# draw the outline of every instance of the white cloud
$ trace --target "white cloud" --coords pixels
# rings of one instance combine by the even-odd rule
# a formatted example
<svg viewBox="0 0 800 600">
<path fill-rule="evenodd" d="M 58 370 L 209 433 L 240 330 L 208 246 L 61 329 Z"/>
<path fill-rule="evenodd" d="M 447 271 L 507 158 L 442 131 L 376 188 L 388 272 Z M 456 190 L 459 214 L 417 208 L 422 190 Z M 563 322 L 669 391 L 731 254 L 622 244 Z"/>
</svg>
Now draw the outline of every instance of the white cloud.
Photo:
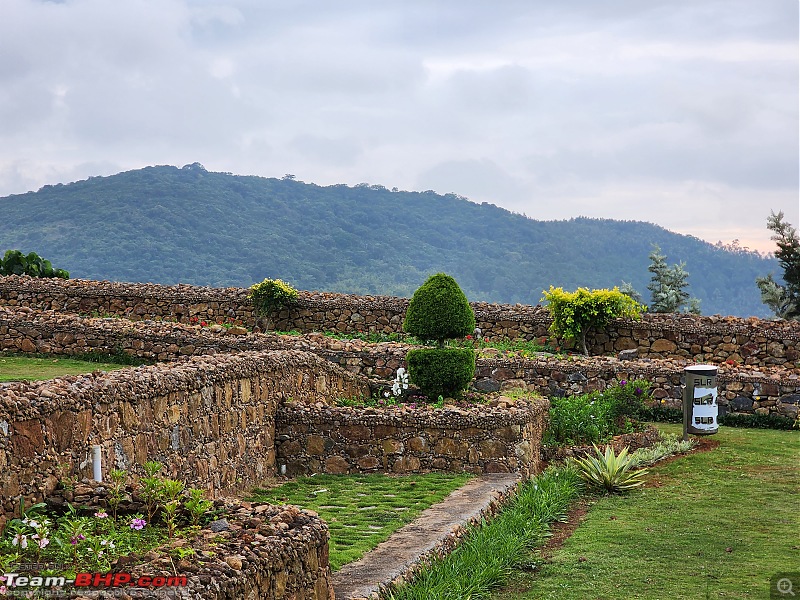
<svg viewBox="0 0 800 600">
<path fill-rule="evenodd" d="M 331 3 L 314 0 L 290 3 L 254 0 L 128 0 L 68 0 L 59 3 L 30 0 L 5 0 L 0 40 L 0 195 L 21 192 L 51 183 L 149 165 L 200 162 L 210 169 L 276 177 L 288 172 L 319 184 L 371 182 L 393 187 L 453 192 L 543 218 L 567 218 L 581 214 L 647 220 L 712 240 L 769 238 L 763 223 L 770 208 L 784 210 L 792 223 L 798 222 L 798 5 L 784 0 L 634 0 L 550 2 L 522 0 L 491 4 L 459 0 Z M 701 214 L 710 227 L 680 217 L 682 212 Z"/>
</svg>

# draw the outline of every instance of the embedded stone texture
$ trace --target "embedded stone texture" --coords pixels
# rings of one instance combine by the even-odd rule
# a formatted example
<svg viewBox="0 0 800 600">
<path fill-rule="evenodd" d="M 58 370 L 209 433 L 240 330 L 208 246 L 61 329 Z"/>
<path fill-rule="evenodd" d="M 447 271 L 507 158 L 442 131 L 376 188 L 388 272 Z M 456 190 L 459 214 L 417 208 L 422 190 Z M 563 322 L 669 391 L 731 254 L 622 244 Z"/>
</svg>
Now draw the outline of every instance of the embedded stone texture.
<svg viewBox="0 0 800 600">
<path fill-rule="evenodd" d="M 267 600 L 335 600 L 329 563 L 328 527 L 314 511 L 301 510 L 293 506 L 277 506 L 261 503 L 218 501 L 215 509 L 224 510 L 228 528 L 219 532 L 204 527 L 194 539 L 179 538 L 172 544 L 167 544 L 142 556 L 132 555 L 121 557 L 112 566 L 112 573 L 128 572 L 134 581 L 140 576 L 173 578 L 186 576 L 186 586 L 162 588 L 126 588 L 126 595 L 120 597 L 153 600 L 169 597 L 184 600 L 235 600 L 255 598 Z M 171 558 L 169 552 L 175 546 L 194 549 L 192 557 L 180 560 Z M 80 600 L 90 597 L 77 591 L 63 590 L 60 596 Z"/>
<path fill-rule="evenodd" d="M 324 402 L 337 397 L 369 394 L 369 382 L 311 353 L 287 350 L 183 358 L 172 363 L 58 378 L 43 382 L 0 383 L 0 513 L 12 514 L 23 496 L 28 506 L 54 491 L 62 468 L 78 479 L 92 476 L 92 446 L 101 446 L 104 473 L 113 468 L 131 469 L 133 473 L 147 460 L 158 460 L 166 465 L 166 476 L 182 478 L 189 486 L 205 488 L 215 496 L 252 487 L 275 473 L 274 418 L 278 404 L 285 399 L 310 402 Z"/>
<path fill-rule="evenodd" d="M 276 415 L 276 459 L 279 467 L 286 465 L 286 474 L 292 476 L 318 472 L 337 473 L 379 472 L 412 473 L 435 471 L 483 473 L 522 473 L 528 475 L 539 471 L 539 450 L 550 401 L 542 399 L 528 401 L 501 398 L 489 405 L 477 405 L 467 408 L 447 407 L 436 409 L 425 405 L 414 408 L 404 405 L 382 408 L 336 407 L 321 403 L 283 402 Z"/>
<path fill-rule="evenodd" d="M 210 321 L 238 319 L 248 325 L 287 331 L 400 332 L 409 299 L 384 296 L 367 296 L 301 291 L 296 305 L 268 319 L 256 317 L 247 298 L 248 290 L 240 288 L 212 288 L 184 285 L 170 286 L 8 276 L 0 279 L 0 304 L 75 313 L 126 316 L 132 320 L 171 319 L 186 323 L 193 317 Z M 729 359 L 752 366 L 795 365 L 800 357 L 800 322 L 774 321 L 746 318 L 653 313 L 644 315 L 641 321 L 619 319 L 603 330 L 590 332 L 586 342 L 592 354 L 616 353 L 630 349 L 638 349 L 640 358 L 684 358 L 698 362 L 720 363 Z M 491 339 L 539 339 L 548 337 L 551 322 L 547 310 L 540 306 L 492 304 L 477 302 L 472 304 L 480 334 Z M 564 345 L 560 340 L 553 339 L 553 345 Z"/>
</svg>

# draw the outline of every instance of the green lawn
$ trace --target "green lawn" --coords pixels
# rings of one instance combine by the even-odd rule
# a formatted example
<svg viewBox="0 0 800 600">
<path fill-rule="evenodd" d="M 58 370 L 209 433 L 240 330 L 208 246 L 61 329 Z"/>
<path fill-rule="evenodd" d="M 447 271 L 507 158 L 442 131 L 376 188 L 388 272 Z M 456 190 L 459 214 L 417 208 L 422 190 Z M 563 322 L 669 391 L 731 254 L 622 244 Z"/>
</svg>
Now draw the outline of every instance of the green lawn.
<svg viewBox="0 0 800 600">
<path fill-rule="evenodd" d="M 27 380 L 32 381 L 51 379 L 55 377 L 67 375 L 86 374 L 98 369 L 106 371 L 124 368 L 128 365 L 86 361 L 63 358 L 53 358 L 10 356 L 0 356 L 0 382 Z"/>
<path fill-rule="evenodd" d="M 254 491 L 250 500 L 292 504 L 315 511 L 328 523 L 331 536 L 329 544 L 331 569 L 337 570 L 343 565 L 359 558 L 389 536 L 395 530 L 414 519 L 424 509 L 442 500 L 454 490 L 464 485 L 471 476 L 464 474 L 431 473 L 411 476 L 393 477 L 381 474 L 359 475 L 331 475 L 321 474 L 295 479 L 275 488 Z"/>
<path fill-rule="evenodd" d="M 713 439 L 721 444 L 717 449 L 681 457 L 651 469 L 648 488 L 625 497 L 618 496 L 597 498 L 583 522 L 561 548 L 532 573 L 516 572 L 506 587 L 491 597 L 495 600 L 518 599 L 588 600 L 593 599 L 760 599 L 769 597 L 769 580 L 775 573 L 800 570 L 800 432 L 721 427 Z M 658 425 L 668 432 L 679 433 L 680 426 Z"/>
</svg>

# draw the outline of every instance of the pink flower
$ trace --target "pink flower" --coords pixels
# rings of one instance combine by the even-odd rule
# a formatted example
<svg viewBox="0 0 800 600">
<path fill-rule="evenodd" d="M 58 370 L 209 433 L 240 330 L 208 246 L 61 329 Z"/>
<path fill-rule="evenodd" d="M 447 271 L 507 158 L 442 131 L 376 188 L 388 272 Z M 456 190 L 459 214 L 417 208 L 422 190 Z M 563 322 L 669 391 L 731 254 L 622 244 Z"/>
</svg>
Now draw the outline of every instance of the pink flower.
<svg viewBox="0 0 800 600">
<path fill-rule="evenodd" d="M 108 517 L 109 516 L 106 512 L 102 511 L 99 511 L 94 513 L 94 516 L 97 518 L 103 519 Z"/>
<path fill-rule="evenodd" d="M 143 529 L 146 525 L 146 521 L 143 519 L 140 519 L 136 518 L 132 520 L 130 524 L 130 528 L 135 530 L 139 530 Z"/>
</svg>

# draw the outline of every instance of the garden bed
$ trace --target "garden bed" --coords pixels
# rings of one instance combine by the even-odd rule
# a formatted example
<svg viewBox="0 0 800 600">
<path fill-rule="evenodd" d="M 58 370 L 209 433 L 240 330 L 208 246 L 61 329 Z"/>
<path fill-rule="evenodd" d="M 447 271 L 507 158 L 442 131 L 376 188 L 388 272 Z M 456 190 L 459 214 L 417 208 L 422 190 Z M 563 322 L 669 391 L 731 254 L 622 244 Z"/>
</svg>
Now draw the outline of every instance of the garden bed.
<svg viewBox="0 0 800 600">
<path fill-rule="evenodd" d="M 615 436 L 607 442 L 598 445 L 601 449 L 610 445 L 617 453 L 628 446 L 630 453 L 640 448 L 649 447 L 658 442 L 661 436 L 660 431 L 650 424 L 642 431 L 623 434 Z M 582 457 L 594 452 L 594 446 L 590 445 L 564 446 L 555 446 L 543 447 L 541 452 L 542 460 L 546 462 L 561 461 L 571 457 Z"/>
</svg>

